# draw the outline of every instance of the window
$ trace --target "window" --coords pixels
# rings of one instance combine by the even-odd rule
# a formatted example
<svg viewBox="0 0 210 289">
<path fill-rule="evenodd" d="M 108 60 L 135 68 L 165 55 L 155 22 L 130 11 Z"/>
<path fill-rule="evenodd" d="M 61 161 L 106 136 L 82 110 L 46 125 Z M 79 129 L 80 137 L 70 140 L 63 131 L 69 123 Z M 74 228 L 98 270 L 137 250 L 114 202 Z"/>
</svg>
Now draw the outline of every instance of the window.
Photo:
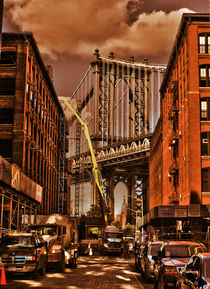
<svg viewBox="0 0 210 289">
<path fill-rule="evenodd" d="M 40 80 L 39 90 L 39 94 L 42 95 L 42 82 Z"/>
<path fill-rule="evenodd" d="M 35 98 L 35 113 L 37 116 L 38 109 L 37 98 Z"/>
<path fill-rule="evenodd" d="M 1 78 L 0 81 L 0 95 L 14 95 L 15 93 L 15 79 L 13 78 Z"/>
<path fill-rule="evenodd" d="M 200 77 L 200 87 L 209 87 L 210 85 L 210 65 L 202 65 L 199 67 Z"/>
<path fill-rule="evenodd" d="M 28 60 L 28 73 L 30 77 L 31 71 L 31 59 L 29 55 Z"/>
<path fill-rule="evenodd" d="M 209 183 L 210 175 L 210 170 L 209 170 L 210 168 L 203 168 L 202 171 L 202 192 L 210 192 L 210 181 Z"/>
<path fill-rule="evenodd" d="M 199 37 L 199 53 L 202 54 L 209 54 L 210 52 L 210 34 L 204 33 L 205 34 L 200 34 Z"/>
<path fill-rule="evenodd" d="M 0 142 L 0 150 L 2 157 L 7 158 L 12 158 L 12 140 L 8 139 L 1 139 Z"/>
<path fill-rule="evenodd" d="M 33 65 L 32 70 L 32 79 L 34 83 L 35 81 L 35 69 Z"/>
<path fill-rule="evenodd" d="M 39 85 L 39 77 L 37 72 L 36 77 L 36 85 L 37 91 L 38 93 Z"/>
<path fill-rule="evenodd" d="M 206 156 L 210 155 L 209 152 L 209 134 L 208 132 L 204 132 L 202 133 L 201 134 L 201 154 L 202 156 Z"/>
<path fill-rule="evenodd" d="M 30 86 L 28 82 L 27 84 L 26 91 L 27 100 L 29 103 L 29 92 Z"/>
<path fill-rule="evenodd" d="M 31 103 L 32 109 L 34 106 L 34 94 L 32 90 L 31 92 Z"/>
<path fill-rule="evenodd" d="M 15 65 L 16 63 L 16 51 L 2 51 L 1 53 L 0 64 Z"/>
<path fill-rule="evenodd" d="M 13 122 L 14 110 L 9 108 L 0 108 L 0 124 L 13 124 Z"/>
<path fill-rule="evenodd" d="M 42 112 L 41 108 L 41 104 L 39 104 L 39 119 L 41 119 L 41 112 Z"/>
<path fill-rule="evenodd" d="M 210 120 L 210 98 L 201 98 L 200 103 L 200 104 L 201 116 L 200 114 L 201 121 L 206 121 Z"/>
</svg>

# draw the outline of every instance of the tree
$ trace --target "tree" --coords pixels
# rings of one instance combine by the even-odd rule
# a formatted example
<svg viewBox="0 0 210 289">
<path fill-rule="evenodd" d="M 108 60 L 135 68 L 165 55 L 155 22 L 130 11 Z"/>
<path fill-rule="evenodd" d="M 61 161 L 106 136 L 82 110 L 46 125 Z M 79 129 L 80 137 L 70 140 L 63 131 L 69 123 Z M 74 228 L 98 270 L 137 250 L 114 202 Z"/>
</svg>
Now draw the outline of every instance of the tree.
<svg viewBox="0 0 210 289">
<path fill-rule="evenodd" d="M 120 222 L 118 221 L 114 221 L 116 222 L 112 222 L 112 225 L 118 228 L 119 228 L 120 231 L 122 231 L 122 226 Z"/>
<path fill-rule="evenodd" d="M 135 226 L 134 225 L 130 225 L 129 222 L 125 227 L 123 231 L 123 235 L 126 237 L 134 237 L 135 235 Z"/>
<path fill-rule="evenodd" d="M 90 209 L 87 213 L 86 211 L 86 216 L 89 217 L 101 218 L 102 216 L 102 212 L 100 206 L 96 205 L 91 205 Z"/>
</svg>

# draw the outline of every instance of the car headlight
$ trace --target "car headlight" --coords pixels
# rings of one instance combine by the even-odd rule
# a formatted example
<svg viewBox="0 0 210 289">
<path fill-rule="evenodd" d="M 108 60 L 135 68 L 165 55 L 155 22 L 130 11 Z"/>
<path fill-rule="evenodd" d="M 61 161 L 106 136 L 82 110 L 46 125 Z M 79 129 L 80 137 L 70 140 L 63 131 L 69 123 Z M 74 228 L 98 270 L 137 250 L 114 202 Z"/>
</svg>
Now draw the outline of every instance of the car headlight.
<svg viewBox="0 0 210 289">
<path fill-rule="evenodd" d="M 108 243 L 104 243 L 104 247 L 108 248 Z"/>
<path fill-rule="evenodd" d="M 35 261 L 36 259 L 36 257 L 34 256 L 27 256 L 26 259 L 28 261 Z"/>
<path fill-rule="evenodd" d="M 164 272 L 167 273 L 173 273 L 177 274 L 178 272 L 177 273 L 177 268 L 174 266 L 165 266 L 164 268 Z"/>
</svg>

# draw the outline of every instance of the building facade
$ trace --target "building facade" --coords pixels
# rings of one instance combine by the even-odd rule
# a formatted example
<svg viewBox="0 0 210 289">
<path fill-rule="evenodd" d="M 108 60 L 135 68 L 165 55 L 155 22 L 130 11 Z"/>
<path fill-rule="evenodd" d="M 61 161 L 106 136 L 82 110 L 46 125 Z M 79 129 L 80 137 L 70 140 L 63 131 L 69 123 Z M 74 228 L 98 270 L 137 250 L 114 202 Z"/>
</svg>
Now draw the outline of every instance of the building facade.
<svg viewBox="0 0 210 289">
<path fill-rule="evenodd" d="M 160 89 L 161 95 L 161 113 L 159 122 L 152 137 L 150 155 L 150 220 L 167 217 L 193 222 L 199 223 L 198 219 L 209 217 L 210 193 L 210 142 L 209 138 L 210 134 L 210 108 L 209 104 L 210 96 L 210 26 L 208 14 L 184 14 L 182 19 L 170 57 L 165 75 Z"/>
<path fill-rule="evenodd" d="M 35 39 L 31 33 L 3 33 L 0 64 L 0 155 L 12 164 L 15 164 L 17 168 L 33 181 L 42 187 L 42 197 L 41 204 L 38 209 L 38 212 L 44 214 L 57 213 L 59 209 L 59 193 L 64 193 L 64 160 L 65 148 L 63 145 L 64 128 L 63 124 L 64 115 L 55 91 L 52 81 L 52 69 L 45 66 L 40 55 Z"/>
</svg>

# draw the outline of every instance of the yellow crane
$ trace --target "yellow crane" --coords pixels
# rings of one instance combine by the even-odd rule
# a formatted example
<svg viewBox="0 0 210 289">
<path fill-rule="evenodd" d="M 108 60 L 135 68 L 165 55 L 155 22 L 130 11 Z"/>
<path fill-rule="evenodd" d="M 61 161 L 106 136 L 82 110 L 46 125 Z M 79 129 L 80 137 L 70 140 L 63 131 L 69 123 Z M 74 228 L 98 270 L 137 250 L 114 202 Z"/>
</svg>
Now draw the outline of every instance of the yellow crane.
<svg viewBox="0 0 210 289">
<path fill-rule="evenodd" d="M 90 136 L 87 123 L 86 120 L 83 119 L 81 115 L 73 105 L 64 97 L 59 97 L 59 101 L 67 107 L 76 117 L 82 126 L 87 140 L 88 142 L 90 152 L 93 165 L 93 169 L 92 169 L 96 184 L 98 188 L 100 196 L 102 209 L 102 214 L 103 214 L 105 226 L 109 225 L 108 224 L 108 220 L 107 211 L 108 207 L 106 198 L 105 194 L 105 190 L 103 185 L 102 176 L 100 170 L 99 170 L 95 155 Z"/>
</svg>

